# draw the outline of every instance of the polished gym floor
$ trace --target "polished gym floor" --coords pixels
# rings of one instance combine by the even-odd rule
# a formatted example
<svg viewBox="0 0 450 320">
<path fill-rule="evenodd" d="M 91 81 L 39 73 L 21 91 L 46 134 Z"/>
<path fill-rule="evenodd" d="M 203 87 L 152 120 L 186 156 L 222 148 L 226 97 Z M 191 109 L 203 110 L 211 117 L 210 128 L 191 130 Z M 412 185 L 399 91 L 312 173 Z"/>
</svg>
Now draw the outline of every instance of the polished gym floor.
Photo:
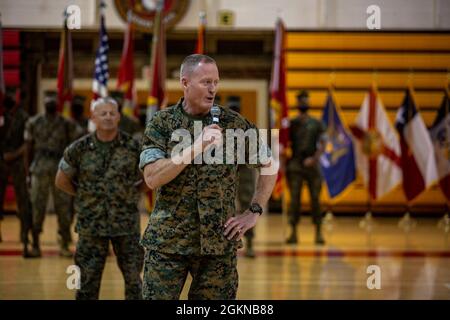
<svg viewBox="0 0 450 320">
<path fill-rule="evenodd" d="M 261 217 L 256 228 L 255 248 L 256 258 L 247 258 L 242 250 L 239 254 L 238 265 L 240 279 L 237 299 L 286 299 L 295 300 L 318 299 L 450 299 L 450 252 L 449 237 L 440 218 L 418 218 L 400 223 L 400 218 L 377 217 L 371 220 L 363 220 L 359 217 L 336 217 L 326 220 L 324 231 L 327 242 L 325 246 L 314 246 L 314 230 L 309 217 L 304 218 L 298 228 L 300 242 L 296 245 L 288 245 L 283 242 L 288 237 L 287 218 L 281 215 L 266 215 Z M 69 275 L 66 270 L 73 263 L 73 259 L 58 257 L 56 215 L 49 214 L 46 219 L 42 239 L 43 258 L 37 259 L 24 259 L 21 255 L 21 246 L 19 242 L 19 223 L 15 216 L 6 216 L 1 225 L 3 240 L 0 244 L 0 299 L 74 299 L 74 291 L 68 289 L 66 283 Z M 123 279 L 112 254 L 108 257 L 102 280 L 100 299 L 124 299 Z M 186 299 L 190 278 L 188 280 L 180 298 Z M 142 215 L 142 230 L 145 226 L 149 217 Z"/>
</svg>

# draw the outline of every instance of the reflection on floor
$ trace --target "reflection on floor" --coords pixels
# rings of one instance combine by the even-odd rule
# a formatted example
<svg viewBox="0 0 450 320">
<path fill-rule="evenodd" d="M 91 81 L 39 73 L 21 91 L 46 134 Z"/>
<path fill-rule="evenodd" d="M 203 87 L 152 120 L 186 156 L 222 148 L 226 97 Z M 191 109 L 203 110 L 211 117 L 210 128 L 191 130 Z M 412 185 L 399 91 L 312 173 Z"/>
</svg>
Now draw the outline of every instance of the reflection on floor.
<svg viewBox="0 0 450 320">
<path fill-rule="evenodd" d="M 430 218 L 415 219 L 416 224 L 409 232 L 398 226 L 399 218 L 375 218 L 371 234 L 360 226 L 361 218 L 336 217 L 324 226 L 327 245 L 320 247 L 313 244 L 313 227 L 309 219 L 303 219 L 298 228 L 300 242 L 296 245 L 284 245 L 287 234 L 287 218 L 279 215 L 267 215 L 261 217 L 256 229 L 255 248 L 257 256 L 253 259 L 244 257 L 241 251 L 238 262 L 240 280 L 239 284 L 238 299 L 443 299 L 450 299 L 450 249 L 448 236 L 438 225 L 438 219 Z M 18 222 L 14 216 L 7 216 L 2 223 L 3 240 L 0 244 L 0 299 L 74 299 L 74 291 L 67 289 L 66 282 L 69 276 L 66 272 L 67 267 L 73 264 L 72 260 L 59 257 L 56 236 L 56 216 L 47 215 L 42 238 L 43 258 L 26 260 L 21 257 Z M 123 299 L 123 280 L 112 254 L 107 261 L 102 280 L 100 299 Z M 376 273 L 368 266 L 379 266 L 381 289 L 369 289 L 368 285 L 374 285 Z M 186 299 L 190 279 L 188 279 L 181 298 Z M 142 215 L 142 230 L 146 225 L 148 218 Z"/>
</svg>

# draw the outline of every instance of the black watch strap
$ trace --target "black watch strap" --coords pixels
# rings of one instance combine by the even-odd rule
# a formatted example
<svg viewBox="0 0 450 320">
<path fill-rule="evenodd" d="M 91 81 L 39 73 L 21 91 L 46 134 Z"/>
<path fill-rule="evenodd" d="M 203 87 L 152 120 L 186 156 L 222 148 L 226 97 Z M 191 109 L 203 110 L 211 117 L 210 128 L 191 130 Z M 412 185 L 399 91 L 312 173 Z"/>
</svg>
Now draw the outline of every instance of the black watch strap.
<svg viewBox="0 0 450 320">
<path fill-rule="evenodd" d="M 258 213 L 260 216 L 263 212 L 263 210 L 261 206 L 257 203 L 252 203 L 249 208 L 249 210 L 253 213 Z"/>
</svg>

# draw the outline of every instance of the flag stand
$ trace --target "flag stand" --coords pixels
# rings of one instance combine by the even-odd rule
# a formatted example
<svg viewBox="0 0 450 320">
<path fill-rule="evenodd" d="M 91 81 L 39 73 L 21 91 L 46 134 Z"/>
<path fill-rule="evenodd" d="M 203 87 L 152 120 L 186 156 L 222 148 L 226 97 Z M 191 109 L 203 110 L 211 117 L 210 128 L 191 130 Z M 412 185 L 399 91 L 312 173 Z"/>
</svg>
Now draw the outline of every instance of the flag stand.
<svg viewBox="0 0 450 320">
<path fill-rule="evenodd" d="M 447 248 L 449 246 L 449 242 L 450 224 L 450 219 L 448 209 L 448 203 L 447 206 L 447 211 L 444 215 L 442 219 L 440 219 L 437 225 L 438 229 L 442 229 L 444 233 L 444 246 Z"/>
<path fill-rule="evenodd" d="M 406 207 L 406 211 L 403 217 L 399 220 L 398 225 L 399 228 L 402 229 L 405 235 L 405 241 L 406 247 L 410 247 L 410 235 L 412 230 L 416 227 L 417 223 L 414 219 L 411 218 L 410 212 L 410 208 L 411 206 L 409 201 L 408 200 Z"/>
<path fill-rule="evenodd" d="M 369 210 L 365 215 L 363 219 L 361 219 L 358 226 L 366 232 L 366 236 L 367 246 L 370 247 L 372 246 L 372 233 L 375 227 L 375 224 L 373 220 L 372 214 Z"/>
<path fill-rule="evenodd" d="M 327 242 L 330 243 L 332 238 L 332 235 L 335 223 L 335 218 L 332 211 L 332 207 L 330 203 L 328 203 L 327 208 L 327 210 L 323 219 L 323 223 L 325 231 L 327 235 Z"/>
<path fill-rule="evenodd" d="M 359 227 L 366 231 L 366 238 L 367 246 L 370 247 L 372 246 L 372 234 L 374 230 L 375 226 L 375 224 L 372 213 L 371 209 L 372 205 L 372 199 L 370 193 L 371 192 L 368 192 L 367 203 L 367 207 L 368 205 L 367 211 L 363 219 L 361 219 L 359 223 Z"/>
</svg>

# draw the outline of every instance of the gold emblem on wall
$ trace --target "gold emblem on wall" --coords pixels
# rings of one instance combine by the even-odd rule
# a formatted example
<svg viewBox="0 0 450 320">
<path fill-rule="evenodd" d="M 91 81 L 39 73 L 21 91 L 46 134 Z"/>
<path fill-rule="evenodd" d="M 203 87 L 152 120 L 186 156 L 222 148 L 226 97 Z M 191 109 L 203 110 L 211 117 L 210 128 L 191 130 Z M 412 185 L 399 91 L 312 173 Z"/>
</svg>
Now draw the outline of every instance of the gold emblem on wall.
<svg viewBox="0 0 450 320">
<path fill-rule="evenodd" d="M 128 14 L 130 18 L 137 30 L 149 33 L 153 32 L 153 24 L 158 0 L 115 0 L 114 2 L 116 9 L 123 21 L 128 22 Z M 169 29 L 176 25 L 184 15 L 189 5 L 190 0 L 165 0 L 164 3 L 163 16 L 166 29 Z"/>
</svg>

